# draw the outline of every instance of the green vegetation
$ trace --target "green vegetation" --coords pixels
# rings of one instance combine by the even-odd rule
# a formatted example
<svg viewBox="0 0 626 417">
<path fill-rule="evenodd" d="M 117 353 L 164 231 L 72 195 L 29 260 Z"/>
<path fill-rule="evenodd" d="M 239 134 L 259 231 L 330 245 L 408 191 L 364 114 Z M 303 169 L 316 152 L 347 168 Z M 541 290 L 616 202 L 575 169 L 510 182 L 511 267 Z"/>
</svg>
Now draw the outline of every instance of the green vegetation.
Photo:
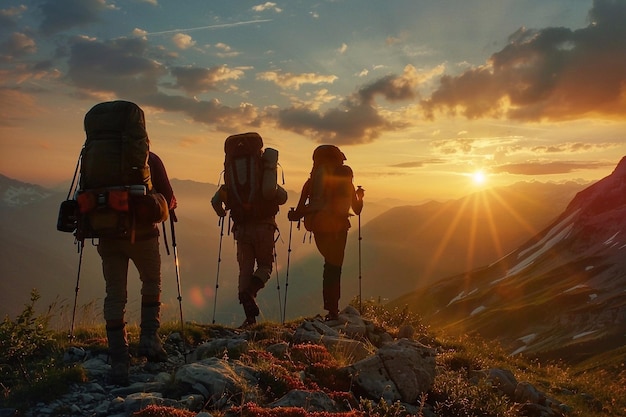
<svg viewBox="0 0 626 417">
<path fill-rule="evenodd" d="M 409 410 L 399 403 L 389 404 L 382 400 L 356 399 L 351 393 L 351 378 L 339 370 L 351 361 L 349 352 L 330 351 L 322 345 L 292 343 L 285 358 L 278 358 L 268 353 L 266 347 L 279 342 L 288 342 L 288 335 L 301 323 L 302 319 L 285 324 L 265 323 L 255 326 L 249 350 L 236 359 L 256 369 L 260 376 L 258 386 L 244 386 L 240 405 L 229 411 L 229 415 L 252 416 L 352 417 L 363 416 L 398 417 L 411 415 L 424 417 L 426 407 L 440 416 L 492 416 L 509 417 L 526 415 L 522 404 L 516 403 L 489 384 L 483 376 L 490 368 L 510 371 L 519 382 L 528 382 L 547 395 L 566 405 L 566 415 L 591 417 L 624 415 L 626 408 L 626 371 L 623 361 L 603 359 L 612 366 L 597 366 L 593 363 L 580 364 L 576 367 L 556 362 L 543 362 L 518 355 L 511 357 L 496 343 L 473 336 L 454 337 L 434 331 L 421 323 L 421 319 L 406 309 L 390 309 L 371 300 L 363 303 L 363 316 L 395 337 L 402 336 L 410 326 L 413 338 L 437 349 L 437 374 L 433 389 L 422 396 L 420 404 Z M 0 325 L 0 408 L 9 407 L 26 410 L 32 401 L 47 402 L 62 395 L 69 384 L 87 381 L 82 367 L 63 364 L 62 355 L 70 345 L 66 334 L 49 330 L 49 324 L 54 311 L 50 308 L 43 314 L 37 314 L 35 306 L 39 296 L 34 290 L 22 313 L 13 319 L 6 317 Z M 335 413 L 310 412 L 294 407 L 275 409 L 267 408 L 266 404 L 279 398 L 293 389 L 324 391 L 342 408 Z M 107 349 L 103 325 L 87 327 L 80 323 L 70 344 L 95 349 Z M 187 343 L 196 344 L 211 339 L 211 335 L 224 330 L 221 326 L 188 323 L 185 328 Z M 147 417 L 186 417 L 193 413 L 166 407 L 150 406 L 135 415 Z M 179 330 L 179 323 L 165 323 L 161 330 L 164 335 Z M 130 340 L 136 340 L 138 329 L 130 326 Z M 220 410 L 209 410 L 215 417 L 224 417 L 226 413 Z M 243 402 L 244 398 L 256 398 L 254 402 Z"/>
</svg>

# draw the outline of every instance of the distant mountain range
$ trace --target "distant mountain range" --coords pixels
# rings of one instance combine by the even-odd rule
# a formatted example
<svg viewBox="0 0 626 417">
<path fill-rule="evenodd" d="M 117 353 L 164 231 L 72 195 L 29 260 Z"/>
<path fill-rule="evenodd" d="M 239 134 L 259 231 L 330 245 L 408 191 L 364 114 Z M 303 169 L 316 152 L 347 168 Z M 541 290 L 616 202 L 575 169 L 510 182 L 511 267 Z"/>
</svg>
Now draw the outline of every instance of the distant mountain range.
<svg viewBox="0 0 626 417">
<path fill-rule="evenodd" d="M 485 267 L 453 276 L 394 300 L 390 305 L 400 307 L 407 306 L 424 317 L 430 325 L 448 332 L 467 334 L 478 333 L 490 339 L 500 340 L 511 352 L 576 362 L 595 359 L 624 361 L 626 340 L 626 157 L 619 162 L 612 174 L 577 193 L 561 214 L 545 228 L 510 253 Z"/>
<path fill-rule="evenodd" d="M 457 200 L 391 207 L 388 202 L 375 202 L 368 199 L 361 217 L 361 266 L 359 270 L 358 218 L 353 216 L 342 281 L 342 305 L 346 304 L 359 294 L 360 283 L 363 297 L 390 300 L 432 283 L 441 278 L 485 265 L 512 251 L 556 218 L 583 185 L 577 183 L 553 184 L 530 182 L 477 193 Z M 61 310 L 63 324 L 69 323 L 68 310 L 74 299 L 77 276 L 78 254 L 71 234 L 55 231 L 59 204 L 66 198 L 67 191 L 52 190 L 0 176 L 0 269 L 3 279 L 0 283 L 0 314 L 17 314 L 27 302 L 30 288 L 38 288 L 44 303 L 56 303 L 56 308 Z M 234 241 L 226 226 L 221 237 L 222 250 L 218 257 L 220 227 L 209 202 L 217 185 L 174 179 L 172 183 L 179 203 L 175 226 L 182 293 L 182 304 L 186 320 L 235 324 L 242 320 L 242 309 L 237 303 L 237 270 Z M 289 200 L 277 217 L 281 233 L 277 243 L 278 276 L 274 273 L 269 285 L 258 295 L 263 319 L 279 321 L 287 289 L 287 318 L 322 313 L 321 286 L 322 261 L 309 234 L 286 220 L 287 210 L 296 204 L 298 192 L 289 190 Z M 104 288 L 99 258 L 91 242 L 87 242 L 82 263 L 78 295 L 80 316 L 86 320 L 99 320 Z M 162 244 L 162 260 L 164 315 L 173 319 L 177 317 L 179 308 L 170 229 L 168 222 L 165 235 L 170 251 L 169 256 Z M 139 281 L 132 265 L 129 280 L 129 320 L 137 319 L 139 308 Z M 288 287 L 285 281 L 289 261 Z"/>
</svg>

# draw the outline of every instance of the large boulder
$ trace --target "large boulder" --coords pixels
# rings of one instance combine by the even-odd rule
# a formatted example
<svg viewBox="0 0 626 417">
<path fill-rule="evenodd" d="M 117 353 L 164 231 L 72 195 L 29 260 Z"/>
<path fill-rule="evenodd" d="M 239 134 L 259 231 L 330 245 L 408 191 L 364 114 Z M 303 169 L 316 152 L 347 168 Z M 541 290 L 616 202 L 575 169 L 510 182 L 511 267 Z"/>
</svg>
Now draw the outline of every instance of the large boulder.
<svg viewBox="0 0 626 417">
<path fill-rule="evenodd" d="M 367 396 L 373 399 L 383 398 L 389 402 L 400 401 L 411 404 L 416 403 L 421 394 L 431 389 L 434 383 L 435 375 L 435 350 L 418 342 L 406 339 L 402 339 L 382 346 L 374 355 L 357 362 L 342 370 L 353 376 L 356 386 Z"/>
</svg>

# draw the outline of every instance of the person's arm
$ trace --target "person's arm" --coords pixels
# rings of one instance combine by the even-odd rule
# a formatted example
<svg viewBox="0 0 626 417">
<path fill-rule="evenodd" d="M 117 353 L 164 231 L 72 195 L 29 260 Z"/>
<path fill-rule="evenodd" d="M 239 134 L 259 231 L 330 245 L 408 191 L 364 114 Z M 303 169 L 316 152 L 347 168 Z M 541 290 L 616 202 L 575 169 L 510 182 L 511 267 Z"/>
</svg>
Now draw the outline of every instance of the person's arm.
<svg viewBox="0 0 626 417">
<path fill-rule="evenodd" d="M 221 185 L 216 192 L 212 198 L 211 201 L 212 206 L 216 213 L 220 217 L 226 217 L 226 211 L 224 206 L 227 201 L 227 190 L 225 185 Z"/>
<path fill-rule="evenodd" d="M 172 210 L 176 208 L 176 199 L 172 188 L 164 165 L 161 159 L 154 153 L 150 152 L 148 162 L 150 169 L 153 188 L 157 192 L 163 195 L 168 203 L 169 209 Z"/>
<path fill-rule="evenodd" d="M 307 179 L 303 185 L 299 201 L 295 210 L 293 210 L 288 213 L 288 217 L 290 221 L 297 221 L 301 219 L 305 215 L 306 211 L 306 202 L 309 197 L 310 191 L 310 179 Z"/>
<path fill-rule="evenodd" d="M 355 191 L 353 187 L 352 205 L 351 203 L 352 209 L 356 215 L 360 215 L 361 212 L 363 207 L 363 202 L 364 192 L 365 190 L 359 186 Z"/>
</svg>

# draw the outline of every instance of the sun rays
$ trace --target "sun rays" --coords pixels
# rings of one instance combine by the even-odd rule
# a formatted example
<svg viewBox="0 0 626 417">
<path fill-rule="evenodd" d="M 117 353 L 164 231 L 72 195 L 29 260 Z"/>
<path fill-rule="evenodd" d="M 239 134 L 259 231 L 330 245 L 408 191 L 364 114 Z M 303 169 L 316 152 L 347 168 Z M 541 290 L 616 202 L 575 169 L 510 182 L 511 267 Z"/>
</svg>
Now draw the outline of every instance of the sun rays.
<svg viewBox="0 0 626 417">
<path fill-rule="evenodd" d="M 503 243 L 510 239 L 510 229 L 523 230 L 531 236 L 539 232 L 526 218 L 524 207 L 534 202 L 525 200 L 523 196 L 514 194 L 505 194 L 502 190 L 494 189 L 487 189 L 447 205 L 443 206 L 439 212 L 435 213 L 429 221 L 442 216 L 450 219 L 448 224 L 437 243 L 429 263 L 424 270 L 425 277 L 430 277 L 441 263 L 448 262 L 457 263 L 462 270 L 469 271 L 500 258 L 511 248 L 505 248 Z M 488 261 L 484 260 L 486 252 L 491 251 L 495 253 L 495 257 Z M 483 183 L 486 179 L 484 173 L 479 178 Z"/>
</svg>

